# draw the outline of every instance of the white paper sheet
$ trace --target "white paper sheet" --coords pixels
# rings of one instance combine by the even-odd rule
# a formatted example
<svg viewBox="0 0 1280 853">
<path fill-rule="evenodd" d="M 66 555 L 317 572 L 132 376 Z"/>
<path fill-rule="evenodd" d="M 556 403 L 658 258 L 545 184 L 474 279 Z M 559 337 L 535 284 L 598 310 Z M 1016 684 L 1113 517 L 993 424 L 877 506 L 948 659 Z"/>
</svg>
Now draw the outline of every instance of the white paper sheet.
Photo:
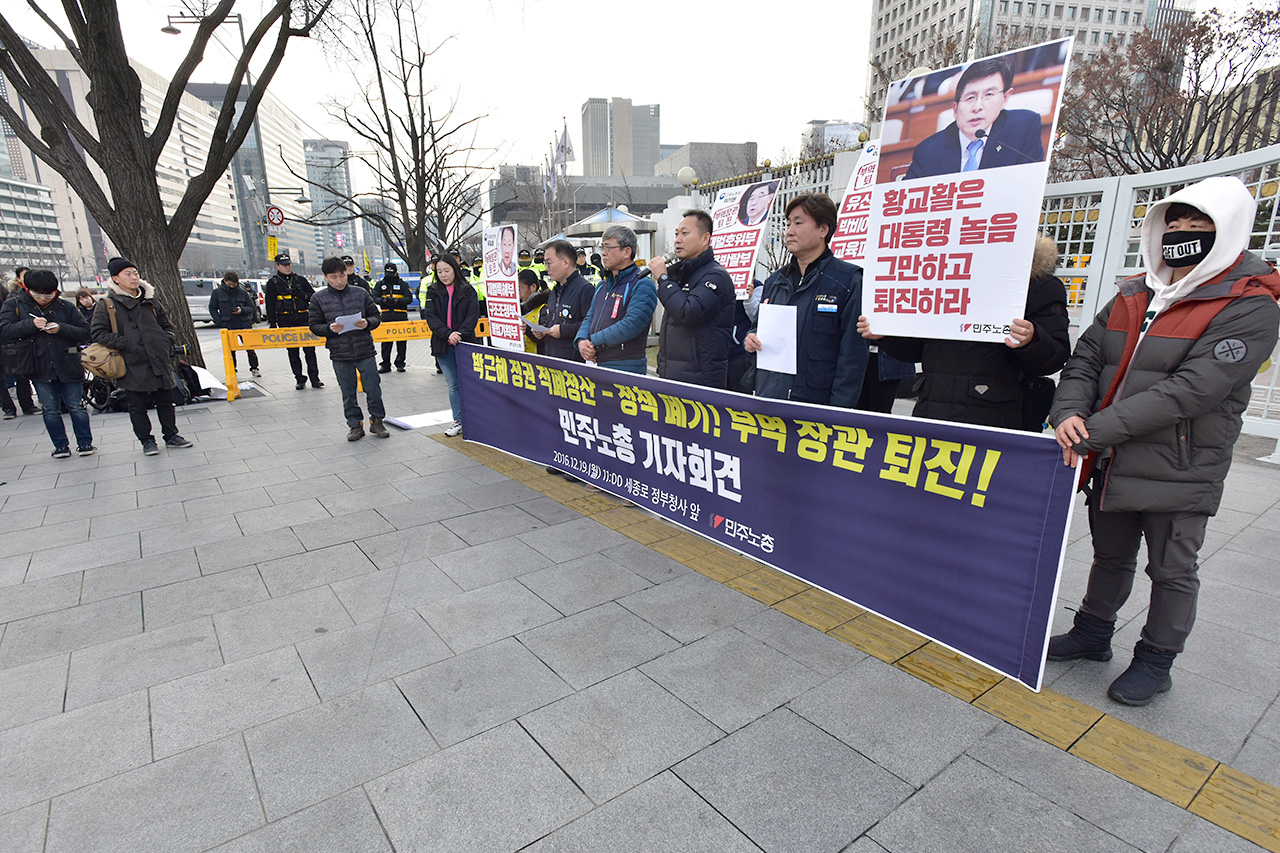
<svg viewBox="0 0 1280 853">
<path fill-rule="evenodd" d="M 341 325 L 339 335 L 356 329 L 355 323 L 362 318 L 362 314 L 357 313 L 346 315 L 341 315 L 335 318 L 334 322 Z"/>
<path fill-rule="evenodd" d="M 757 369 L 794 375 L 796 371 L 797 356 L 796 347 L 796 306 L 788 305 L 760 304 L 756 334 L 763 348 L 757 353 Z"/>
</svg>

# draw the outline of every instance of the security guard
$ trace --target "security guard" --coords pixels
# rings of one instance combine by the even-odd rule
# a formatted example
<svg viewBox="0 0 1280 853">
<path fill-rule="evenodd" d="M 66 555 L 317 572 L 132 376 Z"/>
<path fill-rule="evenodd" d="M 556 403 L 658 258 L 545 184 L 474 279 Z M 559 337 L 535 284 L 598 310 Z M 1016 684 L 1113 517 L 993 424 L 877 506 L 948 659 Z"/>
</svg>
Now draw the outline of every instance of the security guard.
<svg viewBox="0 0 1280 853">
<path fill-rule="evenodd" d="M 356 271 L 356 266 L 353 257 L 349 255 L 345 255 L 341 257 L 346 266 L 346 270 L 348 286 L 356 286 L 371 292 L 371 285 L 369 280 L 360 275 Z"/>
<path fill-rule="evenodd" d="M 537 249 L 534 254 L 533 268 L 541 281 L 546 282 L 547 280 L 545 260 L 545 254 L 543 249 Z"/>
<path fill-rule="evenodd" d="M 576 262 L 577 272 L 582 275 L 584 279 L 594 284 L 598 283 L 598 278 L 596 273 L 596 269 L 587 263 L 587 253 L 585 249 L 580 247 L 576 251 Z"/>
<path fill-rule="evenodd" d="M 484 285 L 485 279 L 483 261 L 482 257 L 476 256 L 472 260 L 470 283 L 476 289 L 479 300 L 484 301 L 485 297 Z"/>
<path fill-rule="evenodd" d="M 283 328 L 308 327 L 308 309 L 314 290 L 311 284 L 303 276 L 293 273 L 291 259 L 287 253 L 280 253 L 274 259 L 278 270 L 267 282 L 264 289 L 265 313 L 270 328 Z M 288 359 L 296 381 L 296 390 L 305 389 L 308 376 L 314 388 L 321 388 L 324 384 L 320 379 L 314 346 L 303 347 L 307 370 L 307 377 L 302 372 L 302 361 L 297 347 L 287 348 Z"/>
<path fill-rule="evenodd" d="M 374 302 L 381 308 L 381 321 L 406 321 L 408 317 L 408 308 L 413 299 L 413 294 L 409 285 L 398 275 L 397 266 L 393 263 L 387 263 L 384 269 L 384 276 L 373 291 Z M 381 345 L 381 362 L 378 373 L 389 373 L 391 369 L 391 352 L 394 343 L 396 351 L 395 367 L 398 372 L 405 372 L 406 366 L 407 340 L 383 341 Z"/>
<path fill-rule="evenodd" d="M 532 268 L 532 255 L 528 249 L 521 249 L 518 254 L 518 268 Z"/>
</svg>

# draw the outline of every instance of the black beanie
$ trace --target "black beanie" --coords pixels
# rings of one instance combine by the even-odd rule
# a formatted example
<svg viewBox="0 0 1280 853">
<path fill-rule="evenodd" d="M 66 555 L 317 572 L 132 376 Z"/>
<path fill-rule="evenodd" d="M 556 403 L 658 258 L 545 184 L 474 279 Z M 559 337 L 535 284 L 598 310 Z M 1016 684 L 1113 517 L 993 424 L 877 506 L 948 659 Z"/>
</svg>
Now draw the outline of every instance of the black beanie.
<svg viewBox="0 0 1280 853">
<path fill-rule="evenodd" d="M 114 276 L 131 267 L 136 269 L 136 265 L 131 261 L 121 257 L 114 257 L 109 260 L 108 265 L 108 269 L 111 276 Z"/>
</svg>

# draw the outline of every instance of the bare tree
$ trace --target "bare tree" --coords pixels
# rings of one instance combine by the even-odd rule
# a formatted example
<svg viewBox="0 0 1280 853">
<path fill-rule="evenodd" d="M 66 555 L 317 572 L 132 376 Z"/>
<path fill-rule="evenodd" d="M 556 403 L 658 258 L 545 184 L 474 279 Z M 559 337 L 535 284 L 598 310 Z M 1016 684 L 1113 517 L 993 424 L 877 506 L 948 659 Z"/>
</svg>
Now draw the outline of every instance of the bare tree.
<svg viewBox="0 0 1280 853">
<path fill-rule="evenodd" d="M 888 62 L 873 58 L 869 63 L 872 83 L 868 90 L 864 105 L 868 121 L 879 121 L 882 116 L 890 82 L 906 77 L 910 72 L 918 68 L 942 69 L 967 61 L 973 54 L 978 42 L 976 28 L 968 28 L 959 32 L 941 32 L 937 38 L 921 42 L 918 50 L 911 50 L 906 41 L 895 48 L 894 58 Z"/>
<path fill-rule="evenodd" d="M 120 252 L 134 260 L 157 290 L 160 303 L 173 321 L 179 342 L 188 345 L 191 359 L 202 362 L 179 273 L 179 260 L 198 215 L 251 128 L 260 102 L 280 66 L 290 39 L 309 36 L 333 0 L 272 0 L 247 38 L 219 111 L 202 171 L 190 177 L 173 213 L 166 213 L 157 178 L 157 164 L 175 127 L 181 97 L 215 30 L 227 19 L 235 0 L 222 0 L 206 8 L 187 54 L 173 75 L 149 134 L 143 124 L 143 86 L 126 53 L 116 0 L 62 0 L 61 8 L 69 23 L 66 32 L 36 0 L 27 3 L 56 35 L 91 84 L 86 99 L 93 121 L 77 115 L 51 75 L 43 68 L 4 14 L 0 13 L 0 71 L 33 120 L 32 127 L 13 105 L 0 98 L 0 115 L 30 152 L 64 178 Z M 249 65 L 264 44 L 265 61 L 247 98 L 238 104 L 239 91 L 247 80 Z"/>
</svg>

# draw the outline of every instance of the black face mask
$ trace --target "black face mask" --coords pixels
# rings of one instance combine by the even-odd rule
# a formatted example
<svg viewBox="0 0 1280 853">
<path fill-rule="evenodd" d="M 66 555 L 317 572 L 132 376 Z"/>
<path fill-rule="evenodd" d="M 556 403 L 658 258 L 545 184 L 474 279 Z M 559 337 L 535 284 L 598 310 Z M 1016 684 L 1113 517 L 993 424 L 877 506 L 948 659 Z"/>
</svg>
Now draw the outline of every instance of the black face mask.
<svg viewBox="0 0 1280 853">
<path fill-rule="evenodd" d="M 1214 245 L 1216 231 L 1178 231 L 1165 233 L 1162 238 L 1162 257 L 1166 265 L 1172 268 L 1179 268 L 1193 266 L 1204 260 Z"/>
</svg>

